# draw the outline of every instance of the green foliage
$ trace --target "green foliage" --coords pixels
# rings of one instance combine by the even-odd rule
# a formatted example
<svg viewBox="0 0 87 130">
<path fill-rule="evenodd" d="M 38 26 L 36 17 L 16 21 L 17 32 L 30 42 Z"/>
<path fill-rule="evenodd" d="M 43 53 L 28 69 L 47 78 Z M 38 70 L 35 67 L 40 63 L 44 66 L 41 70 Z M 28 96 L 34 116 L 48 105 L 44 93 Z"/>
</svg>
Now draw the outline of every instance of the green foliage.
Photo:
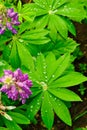
<svg viewBox="0 0 87 130">
<path fill-rule="evenodd" d="M 9 114 L 16 123 L 21 124 L 29 124 L 30 122 L 28 119 L 28 118 L 21 114 L 16 112 L 9 112 Z"/>
<path fill-rule="evenodd" d="M 71 119 L 70 114 L 67 107 L 63 101 L 63 100 L 68 101 L 81 101 L 80 97 L 76 94 L 67 88 L 68 87 L 79 84 L 85 81 L 87 81 L 87 78 L 78 72 L 71 71 L 66 73 L 65 72 L 70 63 L 70 55 L 68 54 L 66 54 L 62 56 L 58 59 L 57 60 L 52 52 L 51 52 L 45 58 L 43 54 L 39 54 L 37 57 L 35 65 L 35 70 L 29 72 L 30 77 L 33 81 L 34 85 L 32 89 L 32 91 L 34 94 L 31 98 L 28 106 L 27 113 L 30 120 L 32 120 L 37 112 L 38 112 L 41 107 L 41 113 L 42 119 L 46 126 L 46 127 L 50 129 L 52 127 L 54 118 L 53 113 L 53 109 L 56 114 L 57 114 L 60 119 L 66 123 L 66 124 L 71 126 Z M 34 108 L 34 112 L 33 110 Z"/>
<path fill-rule="evenodd" d="M 33 84 L 32 90 L 32 94 L 28 100 L 27 100 L 26 104 L 22 105 L 17 101 L 13 101 L 9 99 L 5 94 L 2 94 L 0 101 L 2 100 L 3 104 L 7 105 L 10 104 L 14 105 L 18 108 L 14 111 L 4 111 L 5 115 L 0 114 L 0 130 L 22 130 L 21 125 L 29 125 L 31 120 L 33 123 L 38 112 L 41 112 L 41 117 L 45 125 L 49 130 L 52 128 L 54 121 L 54 114 L 56 114 L 60 120 L 64 122 L 67 125 L 72 126 L 72 119 L 69 110 L 72 101 L 82 101 L 80 97 L 74 92 L 69 87 L 74 87 L 80 83 L 80 87 L 79 91 L 83 96 L 85 89 L 82 85 L 83 82 L 87 81 L 87 77 L 80 74 L 86 72 L 86 64 L 80 66 L 82 72 L 81 73 L 74 71 L 74 65 L 70 63 L 72 63 L 76 57 L 79 58 L 83 55 L 76 47 L 80 44 L 77 44 L 73 39 L 68 37 L 68 32 L 69 32 L 76 37 L 76 30 L 73 21 L 80 22 L 85 19 L 87 19 L 87 0 L 34 0 L 30 3 L 25 4 L 23 5 L 21 0 L 0 0 L 0 4 L 2 4 L 8 8 L 14 8 L 19 15 L 19 19 L 21 23 L 17 29 L 18 33 L 15 35 L 8 30 L 2 35 L 0 35 L 0 75 L 2 78 L 4 70 L 16 70 L 17 68 L 21 68 L 23 72 L 28 73 L 30 79 L 32 80 Z M 87 111 L 79 115 L 75 118 L 75 120 L 87 113 Z M 78 128 L 75 130 L 86 130 L 86 128 Z M 0 86 L 1 88 L 1 83 Z"/>
<path fill-rule="evenodd" d="M 5 61 L 0 59 L 0 76 L 4 75 L 3 74 L 3 70 L 7 69 L 11 69 L 11 66 Z"/>
<path fill-rule="evenodd" d="M 34 12 L 29 10 L 30 9 L 26 7 L 22 5 L 22 4 L 21 0 L 19 0 L 17 6 L 17 11 L 19 14 L 19 19 L 22 23 L 22 19 L 24 19 L 30 22 L 32 22 L 35 16 L 35 13 Z"/>
<path fill-rule="evenodd" d="M 0 126 L 0 130 L 9 130 L 7 128 L 1 127 Z"/>
<path fill-rule="evenodd" d="M 20 62 L 18 54 L 17 45 L 14 41 L 13 43 L 10 55 L 9 59 L 12 66 L 12 67 L 17 68 L 20 66 Z"/>
<path fill-rule="evenodd" d="M 76 1 L 72 0 L 71 1 L 67 0 L 60 0 L 62 1 L 55 0 L 49 1 L 51 0 L 34 0 L 34 3 L 29 4 L 25 4 L 24 7 L 29 9 L 29 10 L 34 12 L 36 13 L 36 17 L 34 21 L 34 26 L 36 26 L 38 28 L 42 28 L 48 26 L 48 30 L 49 28 L 51 32 L 50 33 L 50 34 L 53 39 L 54 34 L 56 35 L 57 31 L 63 38 L 67 38 L 68 34 L 68 30 L 69 31 L 74 35 L 76 35 L 76 33 L 75 28 L 73 24 L 70 20 L 72 20 L 80 22 L 86 17 L 86 14 L 83 4 L 77 0 Z"/>
<path fill-rule="evenodd" d="M 18 130 L 22 130 L 20 126 L 18 125 L 13 121 L 11 121 L 4 119 L 5 124 L 8 129 L 15 130 L 15 129 Z"/>
<path fill-rule="evenodd" d="M 26 41 L 27 43 L 27 41 L 32 44 L 44 44 L 49 42 L 51 40 L 47 37 L 46 36 L 48 33 L 48 31 L 43 29 L 34 29 L 36 30 L 31 30 L 26 32 L 22 34 L 21 35 L 21 39 Z"/>
</svg>

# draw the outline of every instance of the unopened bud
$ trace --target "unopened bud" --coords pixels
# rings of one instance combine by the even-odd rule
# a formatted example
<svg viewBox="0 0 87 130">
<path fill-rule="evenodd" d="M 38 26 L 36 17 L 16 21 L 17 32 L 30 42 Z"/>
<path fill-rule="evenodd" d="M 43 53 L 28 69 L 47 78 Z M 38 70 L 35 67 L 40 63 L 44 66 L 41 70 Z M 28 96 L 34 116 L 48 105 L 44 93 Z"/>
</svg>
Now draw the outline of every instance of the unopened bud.
<svg viewBox="0 0 87 130">
<path fill-rule="evenodd" d="M 7 119 L 11 121 L 12 121 L 11 115 L 10 117 L 6 112 L 0 111 L 1 115 L 5 117 Z"/>
<path fill-rule="evenodd" d="M 5 107 L 7 110 L 11 110 L 16 108 L 16 106 L 7 106 Z"/>
</svg>

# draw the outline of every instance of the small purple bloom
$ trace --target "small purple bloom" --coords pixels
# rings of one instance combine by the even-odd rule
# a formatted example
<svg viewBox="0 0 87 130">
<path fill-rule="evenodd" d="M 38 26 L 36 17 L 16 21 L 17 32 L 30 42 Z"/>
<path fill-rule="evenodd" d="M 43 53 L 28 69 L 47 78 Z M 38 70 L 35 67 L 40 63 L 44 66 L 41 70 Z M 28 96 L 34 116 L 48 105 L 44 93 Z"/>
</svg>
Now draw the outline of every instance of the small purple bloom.
<svg viewBox="0 0 87 130">
<path fill-rule="evenodd" d="M 12 31 L 13 34 L 17 34 L 17 30 L 13 28 Z"/>
<path fill-rule="evenodd" d="M 18 20 L 19 16 L 18 18 L 18 13 L 13 11 L 15 10 L 12 8 L 8 8 L 10 9 L 4 10 L 1 12 L 0 13 L 0 25 L 3 25 L 1 26 L 0 27 L 0 35 L 4 33 L 6 29 L 6 28 L 12 32 L 14 34 L 18 33 L 17 32 L 17 30 L 13 27 L 20 25 L 20 22 Z M 4 25 L 5 28 L 3 28 Z"/>
<path fill-rule="evenodd" d="M 0 35 L 3 34 L 4 34 L 5 30 L 2 28 L 0 28 Z"/>
<path fill-rule="evenodd" d="M 11 23 L 9 22 L 7 22 L 6 25 L 9 30 L 12 30 L 13 28 Z"/>
<path fill-rule="evenodd" d="M 25 103 L 27 98 L 29 98 L 29 97 L 32 93 L 30 89 L 31 86 L 32 88 L 32 81 L 30 80 L 29 79 L 27 74 L 23 74 L 21 70 L 19 69 L 18 69 L 14 72 L 13 72 L 9 70 L 5 70 L 4 73 L 4 75 L 1 79 L 0 77 L 0 82 L 4 84 L 3 85 L 0 90 L 0 91 L 5 93 L 9 96 L 7 97 L 10 98 L 15 101 L 16 100 L 20 99 L 18 100 L 22 101 L 22 105 L 23 104 Z"/>
<path fill-rule="evenodd" d="M 0 34 L 4 34 L 6 27 L 0 24 Z"/>
<path fill-rule="evenodd" d="M 11 18 L 15 17 L 17 14 L 18 13 L 15 13 L 13 8 L 11 8 L 7 10 L 7 16 Z"/>
<path fill-rule="evenodd" d="M 17 14 L 14 18 L 13 16 L 11 23 L 12 21 L 12 24 L 16 25 L 20 25 L 20 22 L 18 20 L 18 16 Z"/>
</svg>

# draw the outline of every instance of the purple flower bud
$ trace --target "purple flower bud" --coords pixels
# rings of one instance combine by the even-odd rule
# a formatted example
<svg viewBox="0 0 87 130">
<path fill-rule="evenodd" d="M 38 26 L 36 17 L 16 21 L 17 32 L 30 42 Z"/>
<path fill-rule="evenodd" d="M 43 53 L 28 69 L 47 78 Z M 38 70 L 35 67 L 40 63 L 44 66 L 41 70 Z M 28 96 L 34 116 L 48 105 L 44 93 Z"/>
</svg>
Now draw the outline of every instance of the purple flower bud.
<svg viewBox="0 0 87 130">
<path fill-rule="evenodd" d="M 12 30 L 13 28 L 11 23 L 7 22 L 6 25 L 9 30 Z"/>
<path fill-rule="evenodd" d="M 14 12 L 14 9 L 12 8 L 10 8 L 2 12 L 0 12 L 0 34 L 3 34 L 5 32 L 6 28 L 11 31 L 12 31 L 13 34 L 16 34 L 17 32 L 17 30 L 15 29 L 16 28 L 14 27 L 20 25 L 20 22 L 18 20 L 18 13 Z M 15 25 L 15 26 L 14 26 L 14 25 Z"/>
<path fill-rule="evenodd" d="M 13 8 L 11 8 L 7 10 L 7 16 L 11 18 L 15 17 L 17 14 L 18 13 L 15 13 Z"/>
<path fill-rule="evenodd" d="M 0 23 L 0 35 L 3 34 L 4 34 L 6 27 L 1 25 Z"/>
<path fill-rule="evenodd" d="M 29 97 L 32 93 L 30 89 L 30 88 L 32 85 L 32 81 L 30 80 L 29 79 L 27 74 L 23 74 L 20 69 L 18 69 L 14 72 L 13 72 L 9 70 L 5 70 L 4 73 L 4 75 L 1 79 L 0 77 L 0 82 L 4 84 L 3 85 L 0 90 L 0 91 L 5 93 L 9 96 L 7 97 L 10 98 L 13 100 L 18 100 L 18 98 L 21 102 L 22 100 L 23 105 L 25 103 L 27 98 L 29 98 Z"/>
<path fill-rule="evenodd" d="M 13 24 L 18 26 L 19 24 L 20 26 L 20 22 L 18 21 L 14 21 Z"/>
<path fill-rule="evenodd" d="M 9 76 L 11 73 L 12 77 L 14 73 L 10 70 L 4 70 L 4 74 Z"/>
<path fill-rule="evenodd" d="M 1 28 L 0 29 L 0 35 L 3 34 L 4 34 L 5 30 Z"/>
<path fill-rule="evenodd" d="M 13 34 L 17 34 L 17 30 L 13 28 L 12 31 Z"/>
<path fill-rule="evenodd" d="M 12 18 L 12 24 L 16 25 L 20 25 L 20 22 L 18 20 L 18 15 L 16 15 L 16 16 Z"/>
</svg>

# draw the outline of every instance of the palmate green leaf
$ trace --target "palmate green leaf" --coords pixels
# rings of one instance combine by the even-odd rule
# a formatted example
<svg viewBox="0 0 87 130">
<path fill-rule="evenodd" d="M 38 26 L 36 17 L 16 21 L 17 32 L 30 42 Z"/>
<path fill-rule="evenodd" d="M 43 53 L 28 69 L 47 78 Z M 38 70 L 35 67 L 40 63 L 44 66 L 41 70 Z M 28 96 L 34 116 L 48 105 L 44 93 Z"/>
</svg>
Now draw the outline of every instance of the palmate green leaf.
<svg viewBox="0 0 87 130">
<path fill-rule="evenodd" d="M 42 94 L 40 93 L 41 94 L 37 94 L 31 101 L 28 106 L 27 111 L 28 118 L 31 120 L 33 120 L 34 116 L 36 115 L 40 108 L 41 104 L 42 100 L 41 102 L 42 98 Z"/>
<path fill-rule="evenodd" d="M 33 87 L 31 88 L 32 94 L 30 97 L 31 98 L 33 98 L 42 92 L 42 86 L 37 85 L 39 86 L 35 86 L 34 82 L 33 84 Z"/>
<path fill-rule="evenodd" d="M 56 70 L 57 68 L 57 67 L 55 55 L 51 52 L 46 56 L 46 59 L 47 69 L 47 73 L 48 81 Z"/>
<path fill-rule="evenodd" d="M 70 2 L 69 0 L 53 0 L 53 9 L 52 7 L 53 10 L 58 8 L 61 7 L 61 6 L 66 4 Z"/>
<path fill-rule="evenodd" d="M 8 45 L 7 44 L 4 48 L 2 56 L 5 61 L 9 61 L 9 57 L 11 52 L 10 46 Z"/>
<path fill-rule="evenodd" d="M 67 26 L 70 33 L 72 33 L 75 37 L 76 35 L 76 30 L 74 25 L 73 22 L 72 22 L 68 19 L 67 18 L 63 18 L 63 19 Z"/>
<path fill-rule="evenodd" d="M 0 127 L 0 130 L 9 130 L 9 129 L 4 127 Z"/>
<path fill-rule="evenodd" d="M 67 29 L 68 31 L 66 24 L 62 18 L 63 17 L 58 16 L 54 14 L 55 15 L 51 15 L 49 16 L 48 27 L 52 32 L 53 30 L 53 33 L 51 35 L 54 33 L 59 32 L 60 33 L 62 37 L 66 38 L 68 34 L 68 33 Z"/>
<path fill-rule="evenodd" d="M 19 27 L 21 28 L 18 30 L 18 34 L 21 34 L 22 33 L 29 28 L 29 23 L 31 22 L 28 21 L 23 22 Z"/>
<path fill-rule="evenodd" d="M 67 38 L 68 34 L 68 29 L 65 22 L 64 21 L 61 16 L 53 15 L 51 15 L 52 19 L 53 24 L 54 22 L 55 27 L 59 33 L 60 33 L 63 38 Z"/>
<path fill-rule="evenodd" d="M 48 31 L 44 29 L 36 29 L 34 30 L 28 31 L 22 34 L 21 37 L 23 40 L 27 40 L 29 43 L 34 44 L 44 44 L 49 42 L 51 40 L 47 37 L 45 36 L 47 35 L 49 31 Z"/>
<path fill-rule="evenodd" d="M 44 53 L 48 51 L 50 52 L 51 51 L 57 56 L 55 57 L 59 57 L 61 55 L 68 53 L 73 53 L 75 50 L 78 45 L 79 47 L 79 44 L 71 38 L 68 37 L 67 39 L 63 39 L 59 40 L 61 39 L 56 39 L 57 35 L 52 38 L 50 39 L 55 40 L 53 41 L 57 43 L 55 44 L 52 43 L 54 42 L 51 42 L 47 44 L 42 45 L 39 49 L 38 47 L 39 51 L 38 49 L 39 52 L 44 52 Z M 54 35 L 56 34 L 54 33 L 55 34 L 52 33 L 50 37 Z"/>
<path fill-rule="evenodd" d="M 61 7 L 61 8 L 58 9 L 57 14 L 59 15 L 66 16 L 73 20 L 80 22 L 82 22 L 80 21 L 86 17 L 86 13 L 83 6 L 80 6 L 79 2 L 77 3 L 76 4 L 73 0 L 71 3 Z M 73 2 L 74 2 L 74 3 L 73 4 Z"/>
<path fill-rule="evenodd" d="M 34 64 L 33 59 L 30 53 L 27 49 L 22 43 L 18 42 L 17 45 L 18 52 L 21 62 L 21 64 L 25 66 L 25 67 L 29 69 L 34 70 Z"/>
<path fill-rule="evenodd" d="M 38 72 L 36 71 L 32 71 L 32 68 L 30 72 L 28 72 L 29 74 L 30 79 L 31 79 L 35 82 L 40 81 L 40 76 Z"/>
<path fill-rule="evenodd" d="M 10 121 L 4 118 L 4 120 L 5 124 L 8 129 L 9 130 L 22 130 L 22 128 L 13 121 Z"/>
<path fill-rule="evenodd" d="M 46 72 L 46 65 L 45 58 L 43 54 L 41 54 L 37 57 L 36 62 L 36 68 L 37 72 L 40 77 L 40 80 L 38 81 L 45 81 L 47 75 Z"/>
<path fill-rule="evenodd" d="M 56 41 L 57 37 L 57 30 L 54 23 L 55 22 L 52 16 L 47 17 L 49 18 L 48 26 L 48 30 L 49 28 L 50 30 L 49 34 L 52 40 L 55 41 Z"/>
<path fill-rule="evenodd" d="M 68 109 L 64 103 L 62 103 L 64 102 L 54 96 L 50 94 L 50 101 L 55 112 L 60 119 L 68 125 L 72 126 L 70 125 L 72 125 L 71 117 Z"/>
<path fill-rule="evenodd" d="M 17 124 L 29 124 L 30 122 L 28 118 L 22 114 L 15 112 L 8 112 L 8 113 Z"/>
<path fill-rule="evenodd" d="M 26 6 L 22 6 L 22 4 L 21 0 L 19 0 L 18 4 L 17 5 L 17 11 L 19 14 L 19 19 L 22 23 L 23 18 L 24 19 L 27 21 L 32 22 L 33 21 L 35 16 L 35 12 L 29 10 Z M 25 3 L 25 5 L 26 5 L 26 4 Z"/>
<path fill-rule="evenodd" d="M 53 88 L 64 87 L 69 87 L 77 85 L 83 82 L 87 81 L 87 77 L 83 76 L 81 73 L 77 72 L 71 72 L 66 75 L 64 75 L 56 80 L 51 84 Z"/>
<path fill-rule="evenodd" d="M 0 49 L 1 51 L 4 47 L 6 42 L 7 42 L 11 39 L 9 38 L 8 37 L 4 35 L 0 35 Z"/>
<path fill-rule="evenodd" d="M 22 4 L 21 0 L 19 0 L 17 6 L 18 13 L 19 12 L 21 12 Z"/>
<path fill-rule="evenodd" d="M 34 20 L 35 26 L 35 27 L 39 28 L 38 27 L 42 26 L 48 28 L 51 32 L 51 38 L 55 32 L 55 35 L 57 35 L 57 33 L 58 32 L 54 31 L 53 32 L 52 34 L 52 29 L 50 28 L 55 28 L 54 30 L 57 30 L 60 35 L 64 38 L 67 38 L 68 34 L 68 30 L 69 31 L 74 35 L 76 35 L 76 33 L 75 29 L 73 25 L 69 20 L 70 19 L 72 20 L 81 22 L 85 17 L 86 19 L 86 11 L 85 11 L 83 2 L 81 2 L 73 0 L 69 1 L 71 0 L 42 0 L 44 1 L 40 0 L 41 1 L 37 0 L 34 0 L 34 3 L 26 5 L 29 9 L 36 13 L 36 16 Z M 45 24 L 42 24 L 42 22 L 43 20 L 44 21 L 43 23 Z M 52 27 L 50 26 L 51 24 L 52 22 Z M 46 19 L 45 21 L 45 17 L 46 15 Z"/>
<path fill-rule="evenodd" d="M 43 97 L 43 99 L 41 109 L 41 116 L 44 123 L 48 129 L 51 129 L 53 124 L 54 119 L 54 115 L 52 106 L 50 101 L 49 96 L 47 91 L 45 91 Z"/>
<path fill-rule="evenodd" d="M 17 68 L 20 66 L 20 61 L 18 53 L 17 46 L 15 42 L 11 43 L 13 44 L 12 47 L 9 59 L 10 63 L 12 66 L 12 67 Z"/>
<path fill-rule="evenodd" d="M 48 10 L 44 10 L 40 4 L 39 5 L 32 3 L 28 4 L 26 4 L 24 5 L 24 9 L 30 11 L 28 12 L 33 12 L 35 15 L 36 17 L 36 15 L 39 16 L 47 14 Z"/>
<path fill-rule="evenodd" d="M 1 59 L 0 60 L 0 77 L 4 76 L 3 75 L 3 70 L 10 70 L 11 68 L 11 66 L 5 61 Z"/>
<path fill-rule="evenodd" d="M 48 1 L 46 0 L 41 1 L 43 0 L 35 0 L 33 1 L 37 4 L 35 5 L 39 5 L 40 7 L 44 9 L 48 7 Z"/>
<path fill-rule="evenodd" d="M 57 80 L 55 79 L 58 78 L 60 75 L 61 77 L 61 75 L 65 70 L 68 66 L 70 61 L 70 55 L 68 54 L 66 54 L 62 56 L 57 60 L 56 65 L 57 63 L 57 68 L 53 73 L 51 78 L 48 84 L 50 84 L 55 81 L 53 80 Z"/>
<path fill-rule="evenodd" d="M 66 39 L 64 40 L 58 40 L 57 44 L 55 44 L 54 49 L 52 50 L 57 51 L 58 54 L 64 54 L 68 52 L 69 53 L 75 52 L 74 51 L 78 45 L 76 42 L 77 41 L 75 41 L 71 38 L 67 38 L 67 41 Z"/>
<path fill-rule="evenodd" d="M 63 100 L 68 101 L 81 101 L 81 98 L 76 94 L 72 91 L 64 88 L 60 88 L 54 89 L 56 88 L 52 89 L 54 88 L 49 88 L 48 91 L 55 96 Z"/>
<path fill-rule="evenodd" d="M 38 17 L 34 20 L 33 25 L 34 26 L 35 26 L 40 29 L 43 28 L 45 28 L 47 25 L 49 18 L 49 17 L 50 16 L 46 15 L 42 17 Z M 32 26 L 32 23 L 31 24 Z"/>
<path fill-rule="evenodd" d="M 28 115 L 30 114 L 30 115 L 29 119 L 33 120 L 36 114 L 40 109 L 41 113 L 41 116 L 44 123 L 48 129 L 51 129 L 53 124 L 54 118 L 54 112 L 57 114 L 62 121 L 71 126 L 71 118 L 68 110 L 66 106 L 63 102 L 63 100 L 66 101 L 70 102 L 73 101 L 81 101 L 81 98 L 76 94 L 74 92 L 63 87 L 56 88 L 56 86 L 53 86 L 54 82 L 58 82 L 57 81 L 65 76 L 66 76 L 71 73 L 75 73 L 70 70 L 69 72 L 70 60 L 70 54 L 67 53 L 67 54 L 60 56 L 60 58 L 56 59 L 55 55 L 51 52 L 45 56 L 42 54 L 40 52 L 35 60 L 35 64 L 34 71 L 30 72 L 29 71 L 31 79 L 33 82 L 33 86 L 31 89 L 33 93 L 31 97 L 30 98 L 27 111 Z M 82 76 L 82 78 L 81 82 L 79 82 L 79 76 L 76 80 L 78 80 L 73 82 L 75 83 L 76 81 L 78 85 L 80 83 L 84 81 L 83 79 L 83 77 L 87 78 L 84 76 Z M 74 78 L 68 77 L 67 80 L 67 82 L 69 82 L 70 78 L 72 79 Z M 39 106 L 37 106 L 38 100 L 39 98 L 39 102 L 40 100 Z M 60 109 L 59 107 L 59 103 L 61 104 Z M 52 96 L 52 100 L 50 96 L 50 94 Z M 68 87 L 67 84 L 66 87 Z M 64 110 L 63 108 L 64 106 Z M 35 109 L 36 107 L 36 111 Z M 75 77 L 74 79 L 75 80 Z M 62 85 L 62 82 L 61 83 Z M 58 100 L 55 100 L 56 99 Z"/>
</svg>

